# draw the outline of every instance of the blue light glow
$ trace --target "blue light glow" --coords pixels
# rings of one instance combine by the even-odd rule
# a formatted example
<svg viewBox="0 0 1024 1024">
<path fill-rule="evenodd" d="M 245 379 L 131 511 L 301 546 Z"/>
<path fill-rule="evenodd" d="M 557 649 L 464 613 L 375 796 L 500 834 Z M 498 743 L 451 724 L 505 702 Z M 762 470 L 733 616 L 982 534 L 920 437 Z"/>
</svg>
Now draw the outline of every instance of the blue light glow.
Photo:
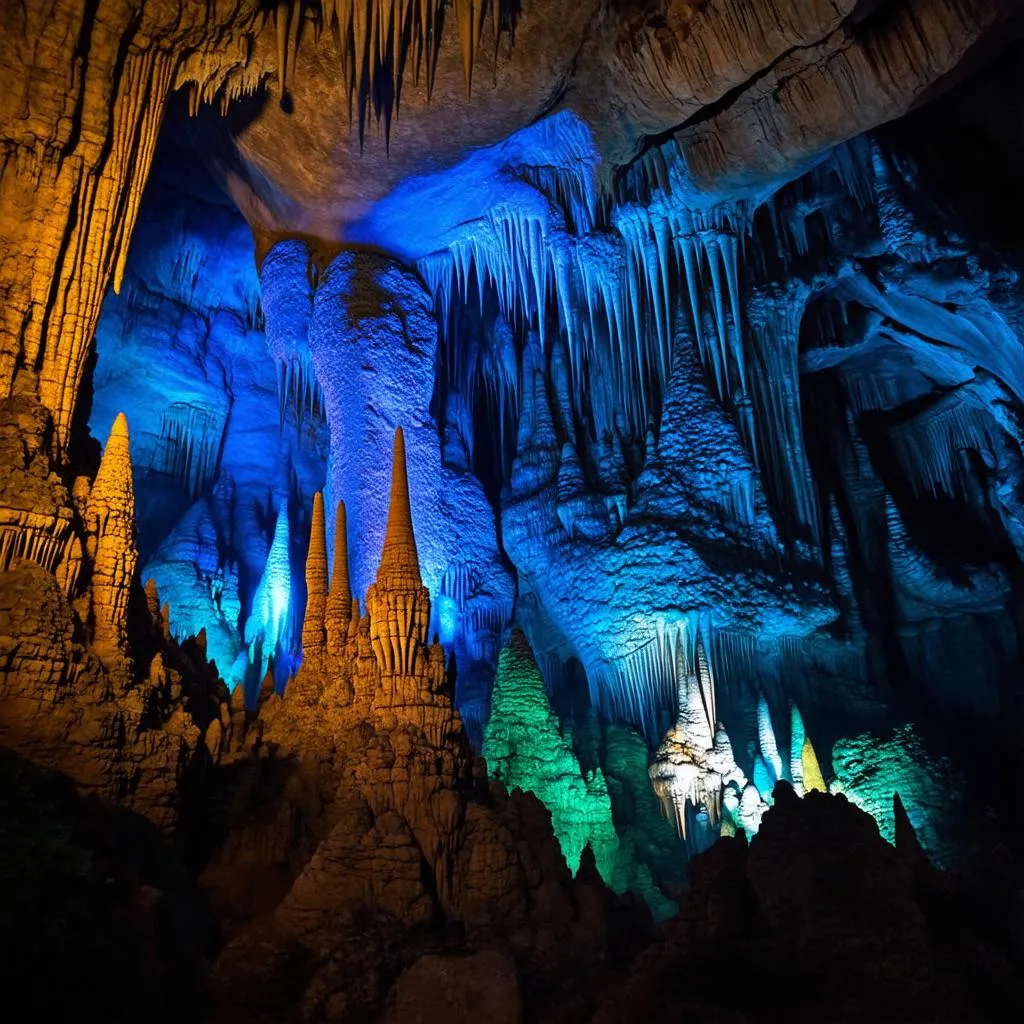
<svg viewBox="0 0 1024 1024">
<path fill-rule="evenodd" d="M 454 599 L 446 595 L 442 595 L 437 601 L 438 630 L 440 642 L 445 645 L 449 645 L 453 643 L 456 637 L 458 622 L 458 608 Z"/>
</svg>

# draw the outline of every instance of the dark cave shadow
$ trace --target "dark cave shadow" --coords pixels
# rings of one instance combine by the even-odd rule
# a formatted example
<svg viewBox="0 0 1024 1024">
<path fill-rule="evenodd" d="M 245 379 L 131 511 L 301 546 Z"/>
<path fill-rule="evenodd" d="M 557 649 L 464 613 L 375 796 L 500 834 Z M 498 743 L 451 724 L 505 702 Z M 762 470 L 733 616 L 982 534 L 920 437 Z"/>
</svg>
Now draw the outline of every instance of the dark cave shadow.
<svg viewBox="0 0 1024 1024">
<path fill-rule="evenodd" d="M 68 775 L 36 764 L 4 746 L 0 749 L 0 980 L 19 1019 L 70 1020 L 79 1017 L 84 993 L 104 1006 L 108 1018 L 124 1022 L 205 1020 L 211 1009 L 206 973 L 222 946 L 222 921 L 199 877 L 223 847 L 232 826 L 259 824 L 259 807 L 275 811 L 295 765 L 288 759 L 275 759 L 273 772 L 262 771 L 256 786 L 250 785 L 242 823 L 226 813 L 244 770 L 261 770 L 262 764 L 249 758 L 234 766 L 214 766 L 202 745 L 181 780 L 182 812 L 172 839 L 141 814 L 81 794 Z M 273 904 L 287 889 L 299 866 L 293 864 L 275 886 Z M 271 884 L 270 874 L 256 872 L 246 879 L 255 887 Z M 54 969 L 59 968 L 60 984 L 54 984 Z"/>
<path fill-rule="evenodd" d="M 215 932 L 200 893 L 191 882 L 176 851 L 155 826 L 141 815 L 80 795 L 67 775 L 38 766 L 6 748 L 0 748 L 0 967 L 0 982 L 24 1019 L 69 1020 L 79 1017 L 84 992 L 102 1000 L 109 1018 L 123 1021 L 200 1019 L 202 963 L 215 949 Z"/>
</svg>

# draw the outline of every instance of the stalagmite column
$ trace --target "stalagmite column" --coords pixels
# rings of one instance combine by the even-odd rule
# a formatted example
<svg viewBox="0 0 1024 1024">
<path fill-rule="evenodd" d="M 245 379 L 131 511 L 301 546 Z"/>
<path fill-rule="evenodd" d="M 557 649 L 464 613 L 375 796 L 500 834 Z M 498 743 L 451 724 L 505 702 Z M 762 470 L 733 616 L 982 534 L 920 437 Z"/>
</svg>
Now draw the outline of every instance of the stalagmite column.
<svg viewBox="0 0 1024 1024">
<path fill-rule="evenodd" d="M 294 405 L 297 425 L 301 428 L 302 414 L 306 405 L 319 406 L 319 394 L 308 350 L 308 328 L 313 306 L 313 296 L 310 272 L 312 256 L 307 242 L 297 239 L 285 239 L 275 244 L 264 257 L 260 272 L 261 303 L 265 319 L 265 334 L 267 346 L 276 366 L 278 379 L 279 419 L 282 428 L 288 406 Z"/>
<path fill-rule="evenodd" d="M 413 528 L 407 476 L 403 428 L 397 426 L 394 436 L 394 448 L 388 519 L 381 558 L 376 579 L 378 584 L 383 582 L 390 587 L 411 585 L 417 587 L 422 586 L 416 543 Z"/>
<path fill-rule="evenodd" d="M 346 510 L 343 501 L 339 501 L 336 513 L 334 537 L 334 562 L 329 593 L 327 597 L 324 618 L 326 634 L 326 647 L 329 654 L 339 656 L 342 652 L 353 613 L 348 562 Z M 358 618 L 358 611 L 356 607 L 356 621 Z"/>
<path fill-rule="evenodd" d="M 805 737 L 803 743 L 801 754 L 802 766 L 803 785 L 806 792 L 816 791 L 823 792 L 828 792 L 828 788 L 823 777 L 815 751 L 809 738 Z"/>
<path fill-rule="evenodd" d="M 135 508 L 127 420 L 122 412 L 114 421 L 86 507 L 86 522 L 89 533 L 88 549 L 92 557 L 91 616 L 93 631 L 92 648 L 108 668 L 114 668 L 127 656 L 127 610 L 138 559 L 135 541 Z"/>
<path fill-rule="evenodd" d="M 303 656 L 308 659 L 321 657 L 325 646 L 325 613 L 328 593 L 327 588 L 327 557 L 324 509 L 322 492 L 314 494 L 309 547 L 306 563 L 305 575 L 307 591 L 307 600 L 302 632 Z"/>
<path fill-rule="evenodd" d="M 430 609 L 428 590 L 422 584 L 412 520 L 406 465 L 403 430 L 399 427 L 395 429 L 390 505 L 382 553 L 375 583 L 367 590 L 367 609 L 371 618 L 371 639 L 382 673 L 390 675 L 410 675 L 415 672 L 419 650 L 426 643 Z"/>
</svg>

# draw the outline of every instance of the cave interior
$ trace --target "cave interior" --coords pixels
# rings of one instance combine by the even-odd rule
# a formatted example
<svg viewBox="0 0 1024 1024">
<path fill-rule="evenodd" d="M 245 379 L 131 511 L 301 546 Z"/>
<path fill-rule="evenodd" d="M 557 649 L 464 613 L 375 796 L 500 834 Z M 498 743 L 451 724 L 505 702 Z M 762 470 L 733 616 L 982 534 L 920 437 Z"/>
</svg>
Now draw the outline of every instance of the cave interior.
<svg viewBox="0 0 1024 1024">
<path fill-rule="evenodd" d="M 1024 113 L 1024 14 L 1013 0 L 222 0 L 201 5 L 159 0 L 2 1 L 0 129 L 0 888 L 0 963 L 15 1007 L 54 1020 L 104 1005 L 116 1020 L 471 1022 L 562 1021 L 986 1021 L 1024 1014 L 1024 676 Z"/>
</svg>

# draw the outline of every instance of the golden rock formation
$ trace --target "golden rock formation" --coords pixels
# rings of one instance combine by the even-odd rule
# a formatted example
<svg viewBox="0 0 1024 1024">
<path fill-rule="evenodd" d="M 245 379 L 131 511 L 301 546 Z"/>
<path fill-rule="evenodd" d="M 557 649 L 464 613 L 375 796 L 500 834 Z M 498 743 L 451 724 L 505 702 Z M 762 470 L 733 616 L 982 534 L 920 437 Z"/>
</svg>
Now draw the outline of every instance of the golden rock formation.
<svg viewBox="0 0 1024 1024">
<path fill-rule="evenodd" d="M 58 451 L 67 451 L 73 414 L 103 296 L 111 279 L 118 288 L 168 95 L 178 80 L 191 79 L 216 92 L 238 68 L 237 42 L 251 41 L 263 20 L 256 5 L 205 5 L 184 18 L 178 4 L 155 2 L 127 4 L 106 0 L 87 5 L 70 0 L 48 4 L 15 5 L 6 10 L 0 64 L 5 100 L 0 106 L 0 133 L 8 156 L 0 170 L 0 235 L 5 239 L 5 265 L 0 290 L 0 399 L 15 393 L 35 397 L 53 414 Z M 216 44 L 226 51 L 219 60 L 207 59 Z"/>
<path fill-rule="evenodd" d="M 345 642 L 353 612 L 349 573 L 346 511 L 344 501 L 339 501 L 336 512 L 334 539 L 334 562 L 325 612 L 326 644 L 328 652 L 334 656 L 340 655 Z M 358 623 L 358 604 L 355 605 L 354 621 Z"/>
<path fill-rule="evenodd" d="M 327 554 L 323 497 L 321 492 L 316 492 L 313 500 L 310 539 L 305 571 L 307 601 L 302 631 L 302 646 L 304 657 L 315 658 L 322 656 L 325 646 L 325 613 L 328 596 L 327 583 Z"/>
<path fill-rule="evenodd" d="M 216 887 L 226 887 L 226 871 L 242 889 L 246 872 L 253 872 L 252 859 L 285 858 L 294 841 L 290 824 L 300 818 L 318 843 L 272 915 L 275 942 L 310 946 L 322 942 L 337 914 L 367 909 L 409 926 L 425 924 L 440 914 L 474 929 L 489 929 L 497 919 L 511 926 L 528 926 L 533 898 L 563 924 L 573 919 L 571 879 L 542 805 L 531 794 L 506 795 L 498 786 L 481 801 L 484 768 L 476 765 L 447 685 L 446 655 L 439 643 L 425 646 L 430 596 L 420 581 L 401 430 L 397 431 L 387 534 L 378 574 L 368 593 L 367 614 L 360 618 L 357 602 L 350 601 L 352 617 L 342 631 L 342 600 L 348 593 L 343 505 L 337 517 L 335 573 L 327 613 L 331 646 L 320 659 L 306 659 L 281 698 L 267 695 L 254 718 L 233 707 L 230 736 L 207 731 L 209 752 L 226 750 L 237 765 L 250 764 L 253 753 L 269 772 L 277 762 L 288 764 L 291 780 L 276 812 L 260 824 L 244 817 L 233 834 L 227 863 L 208 872 L 207 881 Z M 524 865 L 514 836 L 541 836 Z M 230 956 L 222 969 L 231 974 Z"/>
<path fill-rule="evenodd" d="M 421 650 L 426 644 L 430 615 L 429 595 L 422 582 L 412 521 L 403 431 L 399 426 L 395 432 L 392 477 L 388 520 L 376 582 L 368 588 L 366 601 L 371 623 L 371 641 L 384 675 L 414 675 Z"/>
<path fill-rule="evenodd" d="M 803 784 L 805 792 L 817 791 L 822 792 L 828 791 L 815 751 L 809 738 L 805 738 L 802 749 L 801 756 L 803 775 Z"/>
<path fill-rule="evenodd" d="M 127 657 L 127 611 L 131 588 L 134 584 L 138 558 L 135 537 L 135 507 L 127 421 L 123 413 L 115 418 L 86 507 L 86 526 L 88 533 L 88 550 L 92 560 L 91 602 L 92 648 L 108 668 L 114 667 Z"/>
</svg>

